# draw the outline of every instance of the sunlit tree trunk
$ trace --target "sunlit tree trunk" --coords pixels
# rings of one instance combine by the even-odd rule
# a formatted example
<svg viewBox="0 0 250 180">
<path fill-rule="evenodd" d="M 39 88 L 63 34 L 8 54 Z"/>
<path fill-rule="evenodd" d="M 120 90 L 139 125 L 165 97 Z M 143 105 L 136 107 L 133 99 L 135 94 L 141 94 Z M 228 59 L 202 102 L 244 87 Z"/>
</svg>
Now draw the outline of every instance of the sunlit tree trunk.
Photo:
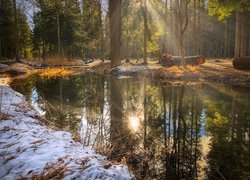
<svg viewBox="0 0 250 180">
<path fill-rule="evenodd" d="M 163 45 L 162 52 L 165 53 L 166 49 L 170 48 L 165 46 L 169 45 L 169 35 L 168 37 L 166 31 L 167 33 L 167 27 L 169 24 L 168 15 L 167 10 L 168 12 L 168 0 L 166 0 L 165 5 L 165 13 L 164 11 L 165 15 L 165 25 L 164 34 Z"/>
<path fill-rule="evenodd" d="M 110 51 L 111 67 L 115 67 L 121 65 L 120 52 L 121 42 L 121 0 L 109 0 L 109 4 L 110 22 Z"/>
<path fill-rule="evenodd" d="M 186 65 L 184 57 L 185 56 L 184 47 L 184 34 L 187 28 L 188 24 L 188 4 L 190 1 L 185 0 L 179 1 L 181 0 L 177 0 L 175 3 L 175 15 L 177 19 L 178 22 L 176 24 L 176 35 L 177 41 L 178 53 L 181 58 L 181 65 Z"/>
</svg>

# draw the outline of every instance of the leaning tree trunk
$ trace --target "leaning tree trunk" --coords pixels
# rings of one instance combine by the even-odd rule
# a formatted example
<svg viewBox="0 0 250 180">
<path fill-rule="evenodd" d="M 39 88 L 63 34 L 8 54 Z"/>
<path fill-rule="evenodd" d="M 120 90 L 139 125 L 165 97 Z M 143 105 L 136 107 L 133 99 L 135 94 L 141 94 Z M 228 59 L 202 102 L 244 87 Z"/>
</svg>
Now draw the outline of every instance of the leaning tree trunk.
<svg viewBox="0 0 250 180">
<path fill-rule="evenodd" d="M 121 0 L 109 0 L 109 4 L 110 22 L 110 51 L 111 67 L 115 67 L 121 65 L 120 53 L 121 39 Z"/>
</svg>

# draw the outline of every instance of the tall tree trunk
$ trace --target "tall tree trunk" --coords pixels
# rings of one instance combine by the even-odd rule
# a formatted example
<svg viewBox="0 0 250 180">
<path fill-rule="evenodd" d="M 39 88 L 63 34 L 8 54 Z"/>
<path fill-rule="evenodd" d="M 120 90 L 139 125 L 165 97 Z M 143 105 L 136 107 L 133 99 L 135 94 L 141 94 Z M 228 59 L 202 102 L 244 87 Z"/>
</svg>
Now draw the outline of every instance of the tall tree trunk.
<svg viewBox="0 0 250 180">
<path fill-rule="evenodd" d="M 167 15 L 168 7 L 168 0 L 166 0 L 165 5 L 165 13 L 164 11 L 165 15 L 165 25 L 164 29 L 165 27 L 164 31 L 164 35 L 163 44 L 162 53 L 165 53 L 166 51 L 166 49 L 170 48 L 168 47 L 166 46 L 170 44 L 168 43 L 169 41 L 169 35 L 168 37 L 166 31 L 167 33 L 167 26 L 169 25 L 168 14 Z"/>
<path fill-rule="evenodd" d="M 110 51 L 111 67 L 115 67 L 121 65 L 120 53 L 121 39 L 121 0 L 109 0 L 109 4 L 110 22 Z"/>
<path fill-rule="evenodd" d="M 240 48 L 240 57 L 242 57 L 247 56 L 248 42 L 248 30 L 249 32 L 248 23 L 249 19 L 248 18 L 248 12 L 242 12 L 241 15 L 241 33 Z"/>
<path fill-rule="evenodd" d="M 173 4 L 172 0 L 170 0 L 170 42 L 173 42 Z M 170 51 L 173 55 L 174 51 L 174 47 L 173 49 L 174 44 L 170 44 L 170 48 L 171 46 Z"/>
<path fill-rule="evenodd" d="M 194 23 L 193 32 L 193 54 L 194 56 L 197 52 L 197 41 L 196 26 L 196 0 L 194 0 L 194 7 L 193 12 L 194 20 L 193 18 Z"/>
<path fill-rule="evenodd" d="M 228 48 L 228 23 L 226 19 L 225 23 L 224 32 L 224 47 L 223 56 L 225 59 L 228 55 L 227 50 L 228 50 L 227 46 Z"/>
<path fill-rule="evenodd" d="M 18 62 L 20 62 L 20 52 L 19 37 L 19 31 L 18 20 L 17 13 L 16 0 L 13 0 L 13 6 L 14 14 L 15 28 L 16 28 L 15 33 L 15 60 Z"/>
<path fill-rule="evenodd" d="M 181 65 L 185 66 L 186 65 L 184 57 L 185 56 L 184 47 L 184 42 L 183 44 L 184 38 L 184 34 L 187 28 L 188 22 L 188 5 L 189 1 L 185 0 L 179 1 L 181 0 L 177 0 L 175 3 L 175 13 L 178 23 L 176 23 L 176 36 L 178 40 L 177 39 L 178 47 L 178 51 L 179 55 L 181 58 Z"/>
<path fill-rule="evenodd" d="M 56 17 L 57 21 L 57 34 L 58 48 L 58 54 L 60 61 L 61 59 L 61 48 L 60 33 L 60 26 L 59 15 L 58 13 Z"/>
<path fill-rule="evenodd" d="M 250 55 L 250 32 L 249 30 L 248 37 L 248 41 L 249 39 L 248 46 L 248 55 Z M 249 25 L 250 27 L 250 24 Z"/>
<path fill-rule="evenodd" d="M 2 41 L 0 36 L 0 58 L 3 57 L 2 52 Z"/>
<path fill-rule="evenodd" d="M 201 46 L 200 48 L 201 44 L 200 42 L 201 40 L 200 33 L 201 29 L 200 31 L 201 25 L 200 27 L 201 21 L 200 22 L 201 15 L 200 11 L 201 13 L 201 0 L 198 0 L 198 26 L 197 24 L 198 28 L 197 26 L 198 32 L 198 38 L 197 42 L 198 40 L 197 45 L 198 45 L 197 50 L 197 52 L 200 56 Z"/>
<path fill-rule="evenodd" d="M 144 51 L 143 56 L 145 66 L 147 63 L 147 34 L 148 36 L 147 29 L 147 9 L 146 0 L 143 0 L 143 6 L 144 10 L 143 10 L 144 26 Z"/>
<path fill-rule="evenodd" d="M 240 27 L 241 23 L 241 14 L 238 10 L 236 13 L 236 28 L 235 43 L 235 52 L 234 57 L 239 57 L 240 55 L 240 41 L 241 37 L 240 39 L 241 35 Z"/>
<path fill-rule="evenodd" d="M 98 14 L 98 20 L 100 24 L 99 37 L 99 38 L 101 42 L 102 43 L 98 45 L 99 53 L 98 53 L 100 60 L 101 58 L 103 62 L 104 60 L 104 42 L 103 31 L 102 16 L 102 8 L 101 10 L 102 6 L 101 8 L 102 2 L 102 0 L 97 0 Z"/>
</svg>

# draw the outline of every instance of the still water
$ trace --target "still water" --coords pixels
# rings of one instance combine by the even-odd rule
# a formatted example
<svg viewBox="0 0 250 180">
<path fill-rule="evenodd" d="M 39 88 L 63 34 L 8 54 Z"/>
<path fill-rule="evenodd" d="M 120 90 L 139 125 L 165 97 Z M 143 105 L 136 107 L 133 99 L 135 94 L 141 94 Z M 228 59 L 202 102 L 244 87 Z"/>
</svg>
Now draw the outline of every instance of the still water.
<svg viewBox="0 0 250 180">
<path fill-rule="evenodd" d="M 78 136 L 84 145 L 93 146 L 97 151 L 105 154 L 111 159 L 119 161 L 126 161 L 138 179 L 250 179 L 250 89 L 239 87 L 211 84 L 201 84 L 181 86 L 164 86 L 158 81 L 153 79 L 135 78 L 119 79 L 101 76 L 91 73 L 65 78 L 61 77 L 53 78 L 49 77 L 31 76 L 25 79 L 17 80 L 12 83 L 12 88 L 25 95 L 36 110 L 55 125 Z"/>
</svg>

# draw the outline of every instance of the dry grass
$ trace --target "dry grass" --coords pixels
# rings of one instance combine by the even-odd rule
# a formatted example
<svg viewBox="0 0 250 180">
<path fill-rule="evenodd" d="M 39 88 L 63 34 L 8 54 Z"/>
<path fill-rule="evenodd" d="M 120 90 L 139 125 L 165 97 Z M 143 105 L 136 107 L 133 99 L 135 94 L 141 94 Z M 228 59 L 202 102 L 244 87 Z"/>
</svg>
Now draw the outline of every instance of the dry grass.
<svg viewBox="0 0 250 180">
<path fill-rule="evenodd" d="M 59 68 L 48 68 L 50 69 L 40 70 L 38 73 L 39 75 L 43 77 L 44 76 L 52 77 L 56 77 L 61 76 L 61 77 L 68 76 L 75 73 L 75 71 L 69 69 Z"/>
<path fill-rule="evenodd" d="M 195 71 L 199 70 L 199 66 L 192 66 L 188 65 L 188 66 L 183 67 L 185 66 L 174 66 L 164 69 L 167 71 Z"/>
<path fill-rule="evenodd" d="M 68 167 L 69 162 L 67 163 L 66 164 L 62 158 L 58 163 L 47 163 L 45 167 L 41 173 L 37 175 L 33 175 L 32 178 L 34 180 L 40 180 L 57 179 L 62 179 L 64 176 L 64 174 L 68 169 L 67 165 Z"/>
<path fill-rule="evenodd" d="M 7 85 L 11 82 L 11 78 L 9 77 L 0 77 L 0 85 L 4 85 L 2 86 Z"/>
<path fill-rule="evenodd" d="M 185 66 L 187 67 L 179 66 L 175 66 L 163 69 L 158 71 L 159 76 L 165 81 L 183 82 L 215 82 L 234 85 L 249 86 L 250 84 L 250 71 L 243 71 L 234 69 L 232 65 L 232 61 L 228 60 L 221 60 L 217 61 L 213 60 L 208 60 L 205 64 L 198 66 Z"/>
</svg>

